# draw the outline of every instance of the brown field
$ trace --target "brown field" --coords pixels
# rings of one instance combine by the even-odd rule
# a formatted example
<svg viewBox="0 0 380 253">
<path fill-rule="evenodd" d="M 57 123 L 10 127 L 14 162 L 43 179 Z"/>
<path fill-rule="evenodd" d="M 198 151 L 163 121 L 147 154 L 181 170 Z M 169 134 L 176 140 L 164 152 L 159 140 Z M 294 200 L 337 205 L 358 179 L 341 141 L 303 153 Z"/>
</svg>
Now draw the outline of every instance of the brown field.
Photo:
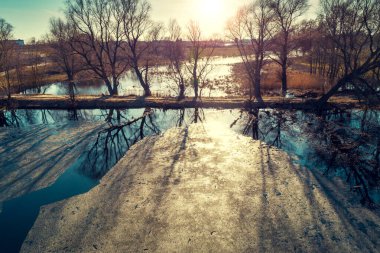
<svg viewBox="0 0 380 253">
<path fill-rule="evenodd" d="M 240 56 L 239 52 L 237 48 L 238 47 L 232 46 L 230 47 L 218 47 L 214 49 L 213 56 L 226 57 L 236 57 Z M 208 49 L 207 48 L 206 53 L 210 51 L 212 49 Z"/>
<path fill-rule="evenodd" d="M 67 78 L 65 74 L 57 72 L 58 73 L 48 73 L 52 70 L 49 68 L 39 75 L 38 78 L 37 84 L 36 85 L 36 80 L 33 76 L 32 72 L 28 67 L 24 68 L 23 73 L 22 81 L 20 84 L 18 81 L 14 80 L 11 81 L 11 92 L 14 93 L 18 93 L 26 89 L 35 88 L 48 84 L 65 81 Z M 1 76 L 0 74 L 0 94 L 2 95 L 7 93 L 7 88 L 6 81 L 3 73 Z M 12 74 L 13 78 L 15 77 Z"/>
<path fill-rule="evenodd" d="M 311 74 L 306 71 L 302 71 L 298 65 L 293 65 L 295 66 L 289 68 L 288 73 L 288 89 L 294 92 L 303 92 L 312 90 L 321 93 L 323 93 L 331 87 L 328 81 L 323 77 L 318 75 Z M 264 71 L 262 78 L 262 90 L 265 94 L 265 92 L 279 92 L 281 88 L 281 71 L 279 65 L 272 63 L 265 66 Z M 233 80 L 239 83 L 244 87 L 248 87 L 249 81 L 243 65 L 244 64 L 236 64 L 233 69 Z"/>
</svg>

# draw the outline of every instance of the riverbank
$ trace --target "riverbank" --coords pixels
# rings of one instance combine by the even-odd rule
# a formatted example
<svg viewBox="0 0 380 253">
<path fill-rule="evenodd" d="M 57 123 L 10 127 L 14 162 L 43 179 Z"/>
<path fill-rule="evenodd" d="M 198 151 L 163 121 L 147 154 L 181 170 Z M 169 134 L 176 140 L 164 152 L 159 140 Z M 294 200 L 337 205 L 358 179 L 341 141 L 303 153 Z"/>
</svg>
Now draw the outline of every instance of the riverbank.
<svg viewBox="0 0 380 253">
<path fill-rule="evenodd" d="M 375 252 L 379 247 L 380 219 L 378 214 L 357 204 L 354 194 L 340 181 L 330 181 L 316 172 L 294 165 L 286 153 L 223 128 L 211 124 L 191 125 L 187 128 L 175 128 L 160 136 L 148 137 L 131 148 L 127 154 L 101 181 L 99 185 L 87 193 L 41 208 L 38 218 L 23 245 L 22 252 L 139 252 L 144 251 L 163 252 L 274 252 Z"/>
<path fill-rule="evenodd" d="M 254 102 L 249 102 L 247 98 L 243 97 L 233 97 L 229 98 L 219 97 L 206 97 L 196 101 L 192 98 L 187 98 L 179 101 L 175 98 L 149 97 L 125 96 L 116 96 L 112 97 L 106 96 L 101 96 L 81 95 L 76 97 L 74 102 L 70 100 L 69 96 L 45 95 L 13 95 L 11 101 L 8 101 L 6 97 L 0 97 L 0 107 L 7 107 L 11 109 L 98 109 L 114 109 L 137 108 L 144 108 L 148 107 L 153 108 L 176 109 L 191 108 L 214 108 L 237 109 L 242 108 L 261 109 L 265 108 L 284 109 L 311 110 L 315 109 L 317 105 L 315 101 L 296 98 L 289 99 L 275 96 L 264 97 L 264 103 Z M 359 108 L 365 106 L 356 100 L 346 97 L 333 97 L 326 106 L 326 108 Z"/>
</svg>

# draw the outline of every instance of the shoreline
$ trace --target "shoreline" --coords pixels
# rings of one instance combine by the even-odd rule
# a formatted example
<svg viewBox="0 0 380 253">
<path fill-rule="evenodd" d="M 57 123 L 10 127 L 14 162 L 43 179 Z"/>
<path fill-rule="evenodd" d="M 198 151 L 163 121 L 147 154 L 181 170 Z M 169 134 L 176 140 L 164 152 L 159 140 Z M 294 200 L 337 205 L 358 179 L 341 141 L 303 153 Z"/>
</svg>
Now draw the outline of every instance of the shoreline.
<svg viewBox="0 0 380 253">
<path fill-rule="evenodd" d="M 269 97 L 264 97 L 264 103 L 250 101 L 245 97 L 233 97 L 229 98 L 221 97 L 208 97 L 202 98 L 196 101 L 192 98 L 188 97 L 180 101 L 175 98 L 153 97 L 127 96 L 117 96 L 81 95 L 75 96 L 75 101 L 71 101 L 68 95 L 13 95 L 10 101 L 5 97 L 0 97 L 0 107 L 5 107 L 9 109 L 102 109 L 117 109 L 140 108 L 182 109 L 189 108 L 212 108 L 235 109 L 278 109 L 301 110 L 318 110 L 317 100 L 308 100 L 297 98 Z M 333 97 L 326 105 L 323 109 L 332 109 L 336 108 L 343 109 L 368 108 L 368 104 L 362 103 L 354 99 L 346 97 Z M 376 107 L 377 105 L 371 105 Z"/>
<path fill-rule="evenodd" d="M 374 252 L 379 245 L 378 241 L 380 220 L 378 214 L 353 202 L 353 195 L 342 194 L 350 190 L 340 181 L 332 181 L 323 177 L 315 171 L 297 166 L 286 153 L 250 138 L 238 135 L 227 129 L 214 130 L 213 125 L 194 125 L 184 128 L 173 128 L 159 136 L 149 137 L 137 143 L 128 152 L 105 176 L 95 188 L 88 192 L 41 208 L 38 218 L 23 244 L 21 252 L 58 252 L 71 251 L 91 252 L 95 250 L 102 252 L 138 252 L 142 251 L 161 252 L 216 252 L 222 249 L 228 252 L 287 252 L 301 249 L 306 252 L 321 252 L 327 249 L 331 252 Z"/>
</svg>

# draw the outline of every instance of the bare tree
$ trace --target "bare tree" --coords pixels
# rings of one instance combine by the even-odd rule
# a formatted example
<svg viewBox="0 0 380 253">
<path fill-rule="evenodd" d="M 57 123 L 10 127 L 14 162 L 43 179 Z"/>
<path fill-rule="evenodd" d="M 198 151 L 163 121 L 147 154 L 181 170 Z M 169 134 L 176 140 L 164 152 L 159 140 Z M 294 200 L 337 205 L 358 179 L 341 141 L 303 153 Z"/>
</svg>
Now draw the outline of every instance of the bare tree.
<svg viewBox="0 0 380 253">
<path fill-rule="evenodd" d="M 96 77 L 104 81 L 110 95 L 118 95 L 119 80 L 128 68 L 128 61 L 122 57 L 122 43 L 125 38 L 123 30 L 123 9 L 119 0 L 66 0 L 68 22 L 73 24 L 76 32 L 72 44 L 73 50 L 82 58 L 89 70 L 93 72 Z"/>
<path fill-rule="evenodd" d="M 191 20 L 187 28 L 188 29 L 187 38 L 190 42 L 188 60 L 186 64 L 186 67 L 191 76 L 191 81 L 194 91 L 194 97 L 195 101 L 199 97 L 200 85 L 203 82 L 205 82 L 208 75 L 212 69 L 211 64 L 211 59 L 215 49 L 215 43 L 210 41 L 206 41 L 202 40 L 202 35 L 201 30 L 199 24 Z"/>
<path fill-rule="evenodd" d="M 336 54 L 338 54 L 337 49 L 333 44 L 331 40 L 328 38 L 326 30 L 320 17 L 313 20 L 303 21 L 300 25 L 298 30 L 297 43 L 298 46 L 302 51 L 307 58 L 306 59 L 309 63 L 309 72 L 312 74 L 318 74 L 326 77 L 333 81 L 337 76 L 341 68 L 341 61 Z M 322 87 L 324 91 L 324 84 Z"/>
<path fill-rule="evenodd" d="M 140 83 L 144 90 L 144 96 L 151 96 L 150 86 L 148 82 L 147 78 L 144 78 L 144 72 L 146 69 L 144 65 L 143 67 L 144 70 L 140 69 L 141 61 L 144 55 L 148 52 L 150 47 L 152 44 L 143 41 L 144 37 L 148 31 L 152 31 L 153 23 L 150 18 L 151 4 L 145 0 L 120 0 L 121 5 L 122 9 L 123 35 L 124 33 L 127 42 L 127 46 L 126 50 L 130 64 L 136 75 Z"/>
<path fill-rule="evenodd" d="M 25 72 L 25 64 L 26 60 L 25 51 L 25 47 L 16 46 L 16 50 L 15 50 L 12 58 L 14 69 L 15 81 L 14 86 L 18 85 L 18 91 L 19 93 L 23 91 L 22 86 L 24 84 L 26 75 Z"/>
<path fill-rule="evenodd" d="M 146 49 L 142 57 L 142 62 L 143 66 L 139 68 L 144 77 L 144 83 L 150 88 L 150 80 L 153 75 L 151 70 L 159 67 L 161 56 L 162 58 L 161 47 L 161 43 L 163 36 L 164 26 L 160 23 L 153 23 L 152 27 L 147 33 L 145 41 L 146 45 Z"/>
<path fill-rule="evenodd" d="M 181 38 L 182 34 L 181 28 L 176 20 L 170 20 L 168 27 L 169 40 L 165 49 L 167 58 L 169 59 L 169 64 L 168 69 L 170 74 L 174 79 L 178 86 L 178 99 L 182 99 L 185 98 L 186 80 L 184 69 L 185 52 L 184 51 L 184 44 Z"/>
<path fill-rule="evenodd" d="M 4 19 L 0 18 L 0 73 L 3 72 L 4 78 L 0 78 L 4 80 L 7 92 L 8 99 L 12 98 L 11 97 L 11 72 L 12 68 L 11 63 L 12 56 L 14 49 L 14 45 L 10 41 L 13 35 L 12 33 L 13 31 L 13 26 L 6 22 Z"/>
<path fill-rule="evenodd" d="M 5 63 L 4 63 L 7 56 L 8 50 L 7 50 L 10 46 L 9 40 L 14 36 L 12 34 L 13 30 L 13 26 L 4 20 L 5 19 L 0 18 L 0 43 L 1 48 L 0 49 L 0 53 L 1 67 L 3 67 Z"/>
<path fill-rule="evenodd" d="M 359 1 L 343 0 L 322 0 L 322 6 L 323 10 L 322 17 L 322 21 L 326 32 L 326 36 L 337 50 L 337 55 L 340 59 L 342 63 L 342 71 L 340 71 L 335 85 L 318 101 L 323 105 L 341 88 L 347 84 L 351 84 L 360 90 L 360 85 L 374 94 L 379 98 L 378 93 L 370 83 L 370 78 L 373 72 L 379 71 L 380 65 L 380 0 L 363 0 Z"/>
<path fill-rule="evenodd" d="M 313 51 L 314 45 L 314 41 L 318 40 L 319 35 L 318 32 L 318 23 L 314 20 L 305 20 L 300 23 L 298 30 L 299 36 L 297 40 L 297 47 L 301 50 L 303 57 L 307 56 L 307 58 L 309 65 L 309 73 L 312 74 L 313 72 L 314 59 L 313 58 L 314 56 Z"/>
<path fill-rule="evenodd" d="M 46 49 L 43 42 L 42 41 L 38 41 L 34 38 L 33 38 L 29 41 L 28 45 L 27 54 L 27 68 L 31 71 L 27 71 L 31 74 L 28 77 L 29 80 L 33 86 L 33 87 L 37 87 L 40 88 L 46 74 L 47 62 L 47 57 L 46 59 L 47 54 Z"/>
<path fill-rule="evenodd" d="M 62 71 L 66 74 L 69 87 L 69 93 L 72 100 L 74 100 L 74 81 L 75 75 L 81 70 L 80 66 L 79 55 L 75 53 L 71 46 L 73 41 L 73 34 L 75 34 L 74 25 L 59 18 L 54 18 L 50 20 L 50 25 L 49 44 L 52 50 L 52 57 L 54 61 Z"/>
<path fill-rule="evenodd" d="M 285 96 L 287 92 L 287 70 L 289 66 L 289 56 L 295 45 L 293 38 L 293 34 L 297 19 L 308 9 L 308 0 L 271 0 L 271 7 L 274 12 L 275 21 L 277 26 L 277 32 L 273 34 L 273 40 L 275 44 L 274 48 L 276 56 L 272 59 L 281 66 L 282 95 Z"/>
<path fill-rule="evenodd" d="M 250 92 L 250 100 L 254 96 L 260 102 L 262 102 L 261 89 L 261 72 L 266 62 L 265 61 L 268 56 L 268 50 L 270 43 L 270 37 L 273 26 L 272 27 L 273 19 L 273 12 L 270 6 L 270 0 L 256 0 L 254 4 L 250 6 L 245 6 L 241 8 L 233 19 L 229 21 L 227 28 L 231 37 L 235 42 L 239 50 L 240 55 L 243 61 L 246 72 L 250 80 L 250 84 L 249 88 Z"/>
</svg>

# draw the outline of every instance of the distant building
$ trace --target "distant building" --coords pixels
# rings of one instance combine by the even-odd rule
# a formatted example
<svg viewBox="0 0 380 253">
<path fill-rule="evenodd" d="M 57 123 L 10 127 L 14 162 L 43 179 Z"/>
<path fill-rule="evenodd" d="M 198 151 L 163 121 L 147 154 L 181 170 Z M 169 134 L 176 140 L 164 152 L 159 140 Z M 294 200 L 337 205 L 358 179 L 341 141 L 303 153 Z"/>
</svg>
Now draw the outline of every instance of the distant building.
<svg viewBox="0 0 380 253">
<path fill-rule="evenodd" d="M 24 46 L 25 44 L 24 40 L 20 39 L 16 40 L 10 40 L 9 42 L 13 43 L 18 46 Z"/>
<path fill-rule="evenodd" d="M 15 41 L 16 44 L 20 46 L 24 46 L 25 45 L 24 40 L 19 39 Z"/>
</svg>

